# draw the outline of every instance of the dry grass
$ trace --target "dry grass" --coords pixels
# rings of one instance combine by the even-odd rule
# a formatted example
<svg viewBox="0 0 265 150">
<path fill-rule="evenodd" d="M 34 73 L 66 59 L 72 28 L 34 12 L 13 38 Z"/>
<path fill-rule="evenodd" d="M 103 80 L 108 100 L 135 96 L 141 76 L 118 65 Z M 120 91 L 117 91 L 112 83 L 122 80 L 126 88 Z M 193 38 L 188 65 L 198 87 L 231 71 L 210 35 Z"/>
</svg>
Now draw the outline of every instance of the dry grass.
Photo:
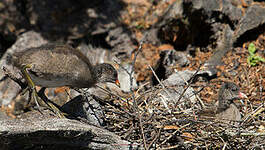
<svg viewBox="0 0 265 150">
<path fill-rule="evenodd" d="M 113 104 L 119 107 L 107 106 L 106 110 L 108 110 L 106 117 L 108 124 L 107 129 L 114 132 L 119 135 L 124 139 L 133 142 L 139 143 L 147 149 L 193 149 L 197 148 L 210 149 L 261 149 L 265 147 L 265 89 L 265 70 L 264 63 L 254 67 L 250 67 L 246 62 L 248 54 L 247 47 L 242 48 L 237 48 L 229 52 L 223 60 L 225 64 L 219 67 L 218 77 L 208 83 L 198 82 L 192 85 L 196 90 L 199 87 L 205 87 L 202 91 L 198 93 L 204 104 L 213 103 L 217 98 L 217 91 L 222 83 L 221 81 L 232 81 L 236 83 L 241 87 L 241 91 L 245 93 L 248 97 L 245 101 L 244 105 L 238 105 L 243 118 L 242 121 L 238 122 L 239 126 L 235 125 L 233 121 L 226 123 L 213 117 L 200 116 L 196 114 L 202 110 L 201 103 L 198 99 L 195 104 L 187 100 L 182 104 L 166 105 L 156 100 L 161 90 L 166 90 L 161 86 L 157 86 L 153 87 L 147 84 L 145 87 L 133 93 L 134 98 L 128 98 L 126 103 L 113 98 Z M 209 58 L 210 53 L 205 53 L 199 52 L 195 58 L 191 58 L 193 63 L 189 67 L 181 69 L 193 70 L 199 67 L 198 60 L 203 60 Z M 261 52 L 265 47 L 257 47 Z M 167 90 L 178 87 L 166 87 Z M 256 45 L 260 45 L 258 43 L 260 39 L 257 38 Z M 132 105 L 134 100 L 137 105 Z M 264 35 L 260 37 L 265 38 Z"/>
</svg>

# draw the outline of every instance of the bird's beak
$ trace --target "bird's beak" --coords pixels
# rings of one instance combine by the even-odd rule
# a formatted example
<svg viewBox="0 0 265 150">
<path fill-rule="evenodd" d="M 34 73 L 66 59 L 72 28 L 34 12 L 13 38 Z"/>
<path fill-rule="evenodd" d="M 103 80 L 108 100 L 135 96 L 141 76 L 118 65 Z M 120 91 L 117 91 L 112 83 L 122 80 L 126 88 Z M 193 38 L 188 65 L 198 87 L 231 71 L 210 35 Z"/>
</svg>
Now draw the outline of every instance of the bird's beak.
<svg viewBox="0 0 265 150">
<path fill-rule="evenodd" d="M 120 89 L 120 83 L 118 79 L 115 81 L 115 83 Z"/>
<path fill-rule="evenodd" d="M 243 98 L 241 99 L 245 98 L 249 98 L 244 94 L 245 93 L 239 92 L 239 98 Z"/>
</svg>

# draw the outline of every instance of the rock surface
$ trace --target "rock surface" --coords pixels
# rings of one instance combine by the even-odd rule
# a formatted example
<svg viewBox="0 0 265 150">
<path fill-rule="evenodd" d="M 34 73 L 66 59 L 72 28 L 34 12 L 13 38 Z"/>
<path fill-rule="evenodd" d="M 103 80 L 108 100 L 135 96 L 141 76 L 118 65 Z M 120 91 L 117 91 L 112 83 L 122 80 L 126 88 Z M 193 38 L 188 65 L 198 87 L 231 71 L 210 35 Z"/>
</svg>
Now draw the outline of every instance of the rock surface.
<svg viewBox="0 0 265 150">
<path fill-rule="evenodd" d="M 121 65 L 118 70 L 118 79 L 120 82 L 120 87 L 122 91 L 126 92 L 130 92 L 131 90 L 131 84 L 132 84 L 132 90 L 136 89 L 137 87 L 137 85 L 134 73 L 133 71 L 130 77 L 130 74 L 133 68 L 132 64 L 128 63 L 124 63 L 122 64 Z M 132 83 L 131 83 L 130 79 L 131 77 L 132 79 Z"/>
<path fill-rule="evenodd" d="M 130 143 L 126 141 L 120 139 L 120 137 L 104 129 L 93 126 L 74 120 L 53 118 L 54 117 L 44 117 L 37 112 L 35 110 L 32 115 L 24 119 L 18 119 L 0 120 L 0 150 L 17 149 L 65 149 L 63 150 L 73 149 L 129 149 L 129 147 L 133 145 L 136 147 L 138 146 L 135 144 L 130 145 Z"/>
<path fill-rule="evenodd" d="M 212 75 L 216 75 L 216 71 L 215 67 L 222 64 L 221 58 L 236 45 L 252 38 L 254 39 L 251 34 L 256 31 L 260 33 L 264 32 L 265 20 L 265 7 L 252 1 L 245 4 L 240 4 L 244 1 L 235 1 L 225 0 L 221 1 L 215 0 L 188 0 L 186 1 L 177 1 L 171 5 L 161 21 L 153 28 L 158 28 L 159 32 L 157 34 L 161 39 L 174 45 L 176 49 L 185 49 L 189 45 L 204 47 L 211 47 L 215 48 L 213 56 L 205 64 L 205 69 Z M 239 7 L 242 5 L 246 8 Z"/>
<path fill-rule="evenodd" d="M 68 118 L 79 119 L 89 123 L 90 124 L 98 126 L 103 126 L 104 124 L 104 115 L 102 106 L 90 95 L 86 96 L 82 96 L 80 95 L 78 96 L 77 96 L 65 104 L 61 107 L 63 111 L 70 115 L 68 117 Z"/>
</svg>

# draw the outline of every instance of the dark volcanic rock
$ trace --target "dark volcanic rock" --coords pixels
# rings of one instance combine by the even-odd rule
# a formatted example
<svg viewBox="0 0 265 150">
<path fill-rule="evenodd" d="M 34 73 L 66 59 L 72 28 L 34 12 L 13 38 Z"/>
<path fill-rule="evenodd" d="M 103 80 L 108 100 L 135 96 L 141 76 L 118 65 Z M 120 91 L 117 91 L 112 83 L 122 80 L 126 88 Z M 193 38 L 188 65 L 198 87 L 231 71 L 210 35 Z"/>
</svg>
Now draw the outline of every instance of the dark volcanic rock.
<svg viewBox="0 0 265 150">
<path fill-rule="evenodd" d="M 179 52 L 173 49 L 171 50 L 165 50 L 160 53 L 160 59 L 158 63 L 157 62 L 157 67 L 155 67 L 155 72 L 159 79 L 167 79 L 174 71 L 174 67 L 179 66 L 179 67 L 183 67 L 187 66 L 190 62 L 188 59 L 187 55 L 183 52 Z M 152 77 L 152 83 L 156 85 L 158 83 L 154 75 Z"/>
<path fill-rule="evenodd" d="M 256 36 L 264 32 L 265 20 L 265 8 L 261 2 L 254 2 L 250 0 L 245 3 L 243 1 L 235 0 L 225 0 L 221 1 L 217 0 L 187 0 L 183 1 L 177 1 L 170 6 L 160 22 L 153 27 L 159 29 L 157 36 L 168 43 L 174 45 L 175 49 L 185 49 L 189 45 L 203 47 L 211 47 L 215 49 L 214 54 L 206 66 L 215 66 L 221 64 L 221 59 L 227 51 L 231 50 L 235 44 L 243 42 L 252 39 L 251 31 L 256 31 Z"/>
<path fill-rule="evenodd" d="M 118 52 L 122 52 L 127 53 L 127 56 L 129 56 L 132 52 L 134 49 L 134 45 L 136 45 L 136 41 L 135 38 L 132 33 L 123 26 L 119 26 L 114 29 L 110 30 L 107 37 L 106 38 L 106 42 L 112 47 L 114 51 Z"/>
<path fill-rule="evenodd" d="M 85 96 L 85 97 L 80 95 L 74 98 L 65 104 L 61 107 L 64 112 L 65 112 L 70 116 L 67 116 L 68 118 L 79 119 L 89 123 L 90 124 L 98 126 L 103 126 L 104 120 L 104 115 L 102 106 L 96 101 L 95 101 L 91 95 L 89 96 Z"/>
<path fill-rule="evenodd" d="M 260 33 L 265 32 L 265 6 L 261 7 L 263 6 L 255 4 L 253 5 L 252 5 L 246 10 L 245 14 L 240 20 L 238 25 L 235 30 L 234 35 L 234 42 L 241 43 L 242 43 L 246 40 L 248 40 L 253 39 L 253 35 L 251 31 L 256 30 L 258 30 L 256 34 L 254 34 L 254 40 L 259 34 L 257 33 Z"/>
<path fill-rule="evenodd" d="M 44 117 L 37 112 L 33 112 L 33 114 L 28 116 L 24 119 L 2 120 L 0 122 L 0 150 L 17 149 L 62 149 L 66 150 L 75 149 L 127 149 L 131 146 L 129 142 L 120 139 L 120 137 L 106 130 L 97 127 L 82 123 L 78 121 L 66 119 L 59 119 L 51 117 Z M 134 144 L 134 147 L 138 146 Z"/>
<path fill-rule="evenodd" d="M 28 29 L 30 24 L 29 23 L 27 19 L 27 17 L 24 13 L 24 8 L 23 1 L 7 0 L 1 0 L 0 3 L 0 50 L 1 53 L 5 52 L 5 50 L 11 46 L 16 40 L 19 33 L 20 34 L 21 32 L 25 32 L 25 29 Z"/>
<path fill-rule="evenodd" d="M 26 11 L 28 14 L 29 19 L 31 24 L 47 38 L 51 40 L 66 39 L 64 38 L 74 39 L 78 39 L 81 37 L 85 37 L 88 33 L 93 35 L 105 33 L 109 29 L 115 25 L 113 22 L 118 19 L 119 14 L 122 9 L 122 5 L 114 1 L 92 1 L 88 2 L 83 0 L 74 1 L 68 0 L 63 1 L 57 0 L 49 0 L 45 1 L 38 0 L 34 1 L 26 1 L 27 7 Z"/>
<path fill-rule="evenodd" d="M 27 0 L 20 1 L 16 0 L 5 0 L 0 2 L 0 49 L 4 51 L 14 43 L 19 34 L 31 30 L 33 30 L 39 33 L 46 39 L 53 42 L 63 42 L 72 44 L 76 46 L 83 42 L 87 44 L 91 44 L 96 47 L 101 47 L 105 49 L 124 50 L 132 51 L 134 49 L 133 45 L 134 43 L 129 43 L 134 39 L 133 35 L 127 27 L 123 25 L 119 20 L 123 13 L 128 13 L 123 10 L 124 5 L 122 1 L 114 1 L 110 0 L 102 1 L 91 1 L 79 0 L 75 1 L 69 0 L 62 1 L 58 0 L 45 0 L 47 1 L 37 0 L 33 1 Z"/>
</svg>

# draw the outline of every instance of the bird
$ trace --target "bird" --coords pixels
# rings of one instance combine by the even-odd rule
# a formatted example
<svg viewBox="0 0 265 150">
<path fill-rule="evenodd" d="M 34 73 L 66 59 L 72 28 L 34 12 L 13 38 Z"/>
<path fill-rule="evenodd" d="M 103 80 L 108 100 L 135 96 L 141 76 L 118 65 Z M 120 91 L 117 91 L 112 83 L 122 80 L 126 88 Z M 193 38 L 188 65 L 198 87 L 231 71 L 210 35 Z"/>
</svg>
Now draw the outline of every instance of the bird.
<svg viewBox="0 0 265 150">
<path fill-rule="evenodd" d="M 38 105 L 38 97 L 35 86 L 38 86 L 46 88 L 55 87 L 68 86 L 74 88 L 89 88 L 94 86 L 95 84 L 108 82 L 113 83 L 119 86 L 118 74 L 115 68 L 111 64 L 105 63 L 100 64 L 96 65 L 92 65 L 89 59 L 78 50 L 69 45 L 65 44 L 52 43 L 48 43 L 40 46 L 27 49 L 20 52 L 14 53 L 12 57 L 12 62 L 14 66 L 21 70 L 22 74 L 29 86 L 32 90 L 32 95 L 37 105 Z M 60 111 L 53 104 L 45 102 L 52 109 L 57 112 Z M 62 117 L 64 115 L 58 115 Z"/>
<path fill-rule="evenodd" d="M 246 98 L 248 97 L 243 93 L 240 90 L 239 86 L 232 82 L 224 82 L 218 92 L 218 100 L 215 104 L 215 105 L 206 109 L 199 113 L 200 115 L 201 116 L 206 115 L 204 116 L 209 116 L 210 115 L 215 117 L 216 119 L 221 120 L 225 123 L 227 123 L 231 121 L 235 121 L 236 122 L 241 120 L 241 117 L 240 112 L 235 103 L 234 104 L 234 100 Z"/>
</svg>

